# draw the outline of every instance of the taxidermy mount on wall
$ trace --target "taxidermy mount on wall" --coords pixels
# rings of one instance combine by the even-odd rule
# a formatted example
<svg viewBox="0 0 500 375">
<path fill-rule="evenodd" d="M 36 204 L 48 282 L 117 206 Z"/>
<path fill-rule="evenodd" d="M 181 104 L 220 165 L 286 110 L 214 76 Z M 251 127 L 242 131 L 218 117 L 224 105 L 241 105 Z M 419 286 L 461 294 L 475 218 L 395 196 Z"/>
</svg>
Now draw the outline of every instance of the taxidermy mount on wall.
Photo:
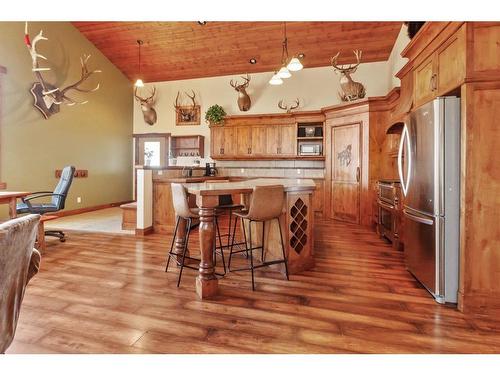
<svg viewBox="0 0 500 375">
<path fill-rule="evenodd" d="M 192 95 L 185 93 L 192 101 L 192 105 L 188 106 L 183 105 L 179 103 L 180 92 L 179 90 L 174 104 L 174 108 L 176 113 L 176 125 L 200 125 L 200 105 L 196 104 L 196 100 L 195 99 L 196 95 L 193 89 L 192 91 Z"/>
<path fill-rule="evenodd" d="M 31 41 L 28 30 L 28 24 L 26 21 L 25 26 L 25 43 L 30 53 L 32 60 L 32 69 L 37 80 L 30 90 L 35 100 L 34 105 L 41 113 L 46 120 L 52 115 L 59 112 L 59 108 L 60 104 L 65 104 L 71 106 L 78 104 L 86 104 L 88 101 L 79 102 L 67 96 L 70 90 L 81 92 L 92 92 L 99 89 L 99 83 L 94 89 L 84 89 L 79 86 L 93 74 L 102 72 L 98 70 L 89 71 L 87 65 L 90 55 L 85 54 L 80 58 L 81 68 L 81 78 L 74 83 L 64 88 L 57 87 L 45 81 L 41 72 L 52 70 L 47 67 L 40 67 L 39 63 L 39 59 L 47 60 L 47 58 L 36 51 L 36 44 L 41 40 L 49 40 L 43 36 L 42 30 Z"/>
<path fill-rule="evenodd" d="M 331 64 L 335 71 L 336 72 L 340 73 L 340 85 L 342 90 L 339 94 L 340 99 L 345 102 L 359 99 L 364 98 L 366 93 L 363 85 L 359 82 L 354 81 L 351 76 L 357 69 L 360 63 L 362 51 L 356 50 L 352 52 L 354 52 L 357 62 L 356 64 L 351 64 L 346 67 L 343 65 L 337 65 L 337 60 L 340 54 L 340 50 L 334 57 L 331 58 Z"/>
<path fill-rule="evenodd" d="M 134 96 L 136 100 L 140 103 L 142 113 L 143 113 L 144 120 L 147 124 L 152 126 L 156 123 L 157 119 L 157 113 L 153 107 L 155 99 L 156 88 L 154 87 L 149 97 L 145 98 L 142 97 L 137 94 L 137 86 L 134 91 Z"/>
<path fill-rule="evenodd" d="M 251 105 L 251 100 L 249 95 L 247 94 L 246 89 L 249 85 L 250 79 L 250 77 L 247 73 L 247 77 L 240 77 L 243 78 L 245 82 L 242 84 L 238 84 L 237 80 L 234 84 L 232 79 L 229 84 L 238 92 L 238 102 L 237 100 L 238 106 L 240 111 L 247 111 L 250 109 Z"/>
<path fill-rule="evenodd" d="M 294 104 L 289 104 L 291 105 L 286 104 L 285 106 L 283 99 L 278 102 L 278 107 L 286 111 L 286 113 L 291 113 L 292 111 L 300 106 L 300 100 L 297 98 L 294 102 Z"/>
</svg>

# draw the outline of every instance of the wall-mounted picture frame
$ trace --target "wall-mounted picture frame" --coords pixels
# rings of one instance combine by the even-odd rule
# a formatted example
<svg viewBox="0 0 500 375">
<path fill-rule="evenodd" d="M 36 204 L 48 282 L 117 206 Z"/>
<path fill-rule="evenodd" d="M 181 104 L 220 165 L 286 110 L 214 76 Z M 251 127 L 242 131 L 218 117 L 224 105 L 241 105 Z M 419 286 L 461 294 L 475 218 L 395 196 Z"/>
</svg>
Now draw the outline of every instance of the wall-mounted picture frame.
<svg viewBox="0 0 500 375">
<path fill-rule="evenodd" d="M 194 106 L 180 106 L 176 107 L 176 120 L 175 124 L 178 126 L 193 125 L 201 125 L 201 109 L 199 104 Z"/>
</svg>

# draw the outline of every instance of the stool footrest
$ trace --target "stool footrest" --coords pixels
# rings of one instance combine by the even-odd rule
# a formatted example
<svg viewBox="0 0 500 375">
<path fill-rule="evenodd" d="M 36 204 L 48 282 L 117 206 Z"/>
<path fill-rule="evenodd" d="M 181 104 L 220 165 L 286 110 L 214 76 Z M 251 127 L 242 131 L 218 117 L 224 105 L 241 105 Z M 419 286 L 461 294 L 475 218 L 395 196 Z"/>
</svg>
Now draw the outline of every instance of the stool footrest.
<svg viewBox="0 0 500 375">
<path fill-rule="evenodd" d="M 254 264 L 253 269 L 255 269 L 272 265 L 277 264 L 284 263 L 287 261 L 283 260 L 274 260 L 276 261 L 265 262 L 261 264 L 255 265 Z M 252 267 L 246 267 L 248 268 L 243 268 L 233 269 L 229 270 L 232 272 L 241 271 L 245 271 L 252 270 Z"/>
</svg>

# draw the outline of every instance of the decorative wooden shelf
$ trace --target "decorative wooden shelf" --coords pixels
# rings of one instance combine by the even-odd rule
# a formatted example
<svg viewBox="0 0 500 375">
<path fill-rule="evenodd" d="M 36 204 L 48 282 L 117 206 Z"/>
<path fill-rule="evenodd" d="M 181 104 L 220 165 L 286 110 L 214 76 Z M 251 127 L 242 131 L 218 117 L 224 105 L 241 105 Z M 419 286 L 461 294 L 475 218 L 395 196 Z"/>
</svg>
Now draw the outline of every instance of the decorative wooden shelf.
<svg viewBox="0 0 500 375">
<path fill-rule="evenodd" d="M 196 151 L 194 155 L 188 155 L 190 156 L 194 156 L 202 158 L 204 157 L 204 136 L 200 135 L 188 135 L 184 136 L 170 136 L 169 143 L 169 151 L 172 157 L 185 156 L 180 154 L 185 150 L 191 152 Z"/>
</svg>

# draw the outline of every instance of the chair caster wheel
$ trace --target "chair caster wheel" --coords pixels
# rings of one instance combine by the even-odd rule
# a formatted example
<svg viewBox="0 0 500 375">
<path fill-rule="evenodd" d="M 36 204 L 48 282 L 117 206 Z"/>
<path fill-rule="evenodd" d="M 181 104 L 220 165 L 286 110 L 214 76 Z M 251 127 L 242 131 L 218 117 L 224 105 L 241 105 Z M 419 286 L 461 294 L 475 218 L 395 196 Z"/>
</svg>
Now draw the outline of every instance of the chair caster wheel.
<svg viewBox="0 0 500 375">
<path fill-rule="evenodd" d="M 66 242 L 66 240 L 67 239 L 64 238 L 60 239 L 60 242 Z"/>
</svg>

